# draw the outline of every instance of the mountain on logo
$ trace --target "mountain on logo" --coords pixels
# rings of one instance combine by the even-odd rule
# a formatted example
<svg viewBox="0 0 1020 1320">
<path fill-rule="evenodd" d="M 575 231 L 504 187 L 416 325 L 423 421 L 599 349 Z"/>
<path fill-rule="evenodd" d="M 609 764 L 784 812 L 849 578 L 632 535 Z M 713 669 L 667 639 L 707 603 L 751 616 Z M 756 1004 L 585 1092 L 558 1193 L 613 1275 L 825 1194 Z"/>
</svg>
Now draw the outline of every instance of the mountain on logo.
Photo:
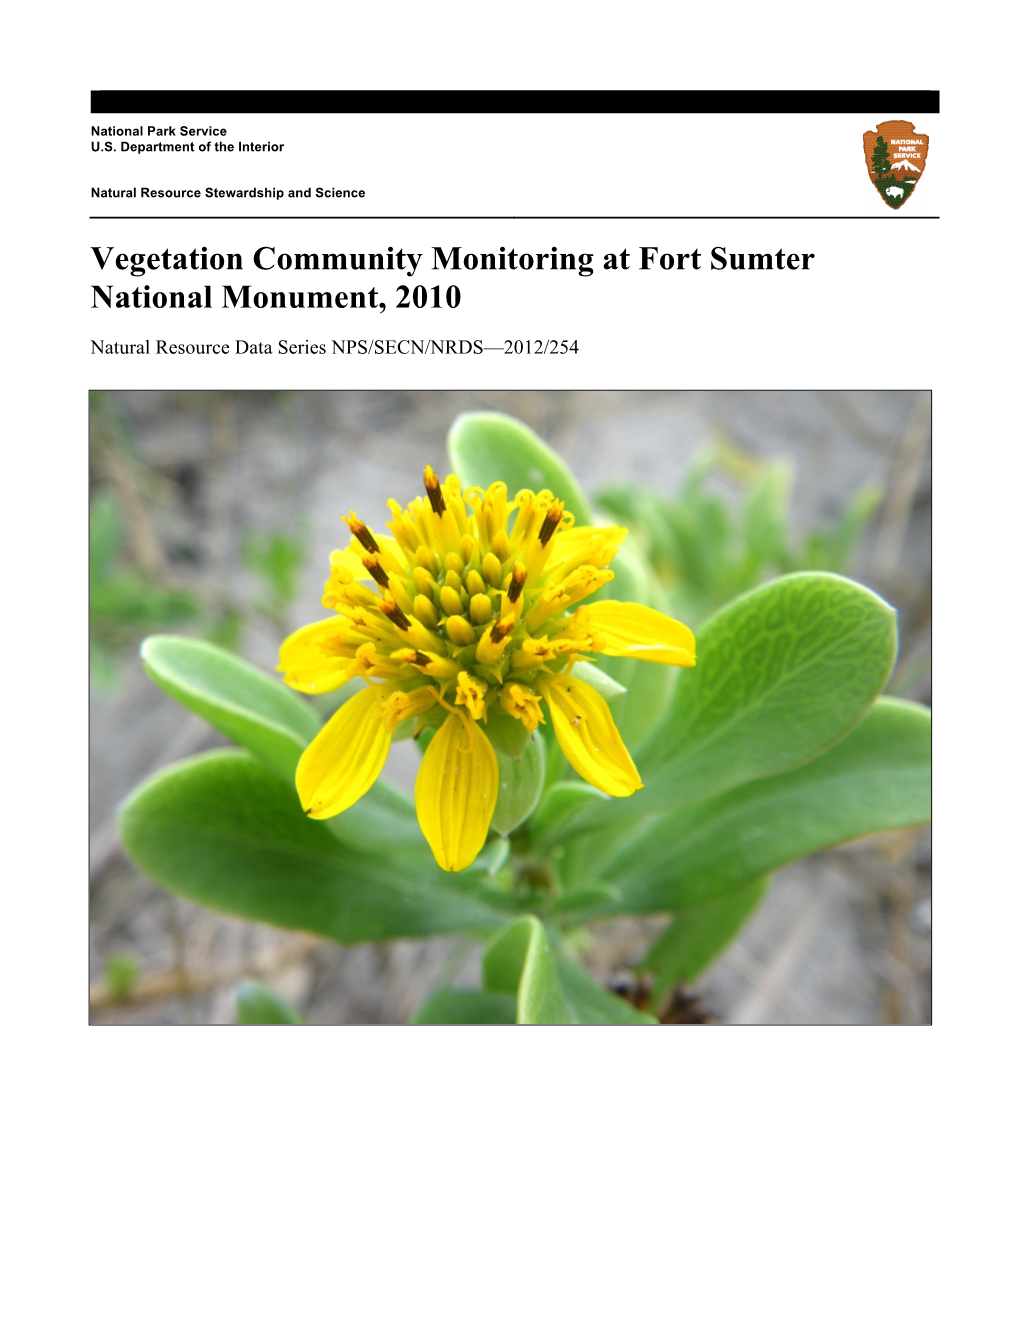
<svg viewBox="0 0 1020 1320">
<path fill-rule="evenodd" d="M 908 159 L 894 159 L 891 165 L 891 170 L 902 169 L 913 171 L 920 174 L 923 169 Z"/>
</svg>

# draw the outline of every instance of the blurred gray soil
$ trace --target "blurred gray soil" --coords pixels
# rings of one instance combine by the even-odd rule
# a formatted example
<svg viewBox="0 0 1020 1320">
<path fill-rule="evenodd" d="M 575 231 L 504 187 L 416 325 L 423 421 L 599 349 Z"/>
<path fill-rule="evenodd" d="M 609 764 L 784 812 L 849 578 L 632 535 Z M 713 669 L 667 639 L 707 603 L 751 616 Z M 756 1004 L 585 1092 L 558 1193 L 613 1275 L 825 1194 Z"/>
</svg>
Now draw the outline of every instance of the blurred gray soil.
<svg viewBox="0 0 1020 1320">
<path fill-rule="evenodd" d="M 349 537 L 340 517 L 353 508 L 369 522 L 383 522 L 387 497 L 405 502 L 418 493 L 424 464 L 446 471 L 444 438 L 453 418 L 464 409 L 495 408 L 523 418 L 569 461 L 587 492 L 620 480 L 675 491 L 692 456 L 721 431 L 750 455 L 788 458 L 796 465 L 791 514 L 796 532 L 832 522 L 853 492 L 870 479 L 885 486 L 887 499 L 858 556 L 853 573 L 899 607 L 903 640 L 894 691 L 930 702 L 930 396 L 905 392 L 514 392 L 125 393 L 105 400 L 129 460 L 106 463 L 93 477 L 112 486 L 128 516 L 129 544 L 163 580 L 191 587 L 211 603 L 225 593 L 250 602 L 260 589 L 241 561 L 244 534 L 280 530 L 303 538 L 307 551 L 299 597 L 286 620 L 256 620 L 246 628 L 242 650 L 252 661 L 272 670 L 282 632 L 323 616 L 320 597 L 330 551 Z M 173 898 L 135 871 L 118 847 L 114 822 L 118 802 L 155 768 L 222 741 L 149 683 L 133 649 L 123 655 L 114 685 L 91 690 L 90 838 L 92 1021 L 103 1023 L 228 1023 L 238 980 L 254 974 L 278 990 L 313 1023 L 405 1023 L 439 980 L 472 983 L 478 952 L 452 937 L 346 949 L 317 938 L 226 918 Z M 798 862 L 778 873 L 762 908 L 695 990 L 710 1020 L 726 1023 L 922 1023 L 930 1020 L 930 835 L 924 830 L 868 840 Z M 604 982 L 639 958 L 662 921 L 617 920 L 595 928 L 584 958 Z M 121 953 L 136 958 L 141 976 L 131 1002 L 112 1002 L 102 979 L 106 959 Z M 412 782 L 417 752 L 406 742 L 396 747 L 386 773 L 408 788 Z"/>
</svg>

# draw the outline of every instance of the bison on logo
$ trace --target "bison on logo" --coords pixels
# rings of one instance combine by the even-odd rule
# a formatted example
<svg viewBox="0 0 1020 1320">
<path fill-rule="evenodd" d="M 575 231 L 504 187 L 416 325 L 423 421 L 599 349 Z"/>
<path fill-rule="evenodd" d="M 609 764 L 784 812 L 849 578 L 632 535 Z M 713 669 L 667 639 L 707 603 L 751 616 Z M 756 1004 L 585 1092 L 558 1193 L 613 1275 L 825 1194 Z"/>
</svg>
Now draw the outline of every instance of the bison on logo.
<svg viewBox="0 0 1020 1320">
<path fill-rule="evenodd" d="M 927 135 L 915 133 L 913 124 L 906 121 L 885 121 L 863 135 L 865 157 L 871 179 L 884 202 L 893 209 L 901 207 L 911 195 L 924 170 L 927 155 L 929 139 Z"/>
</svg>

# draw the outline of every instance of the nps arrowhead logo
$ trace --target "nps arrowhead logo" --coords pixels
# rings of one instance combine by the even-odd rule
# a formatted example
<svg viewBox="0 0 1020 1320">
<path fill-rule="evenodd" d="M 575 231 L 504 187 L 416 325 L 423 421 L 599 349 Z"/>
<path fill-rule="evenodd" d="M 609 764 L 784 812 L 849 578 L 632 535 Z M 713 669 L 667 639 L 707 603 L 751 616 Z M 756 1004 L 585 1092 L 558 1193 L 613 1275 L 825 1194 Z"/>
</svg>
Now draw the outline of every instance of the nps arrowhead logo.
<svg viewBox="0 0 1020 1320">
<path fill-rule="evenodd" d="M 927 135 L 915 133 L 913 124 L 906 121 L 892 120 L 879 124 L 876 130 L 865 132 L 863 136 L 865 156 L 870 176 L 883 201 L 893 209 L 899 209 L 910 197 L 924 170 L 929 140 Z"/>
</svg>

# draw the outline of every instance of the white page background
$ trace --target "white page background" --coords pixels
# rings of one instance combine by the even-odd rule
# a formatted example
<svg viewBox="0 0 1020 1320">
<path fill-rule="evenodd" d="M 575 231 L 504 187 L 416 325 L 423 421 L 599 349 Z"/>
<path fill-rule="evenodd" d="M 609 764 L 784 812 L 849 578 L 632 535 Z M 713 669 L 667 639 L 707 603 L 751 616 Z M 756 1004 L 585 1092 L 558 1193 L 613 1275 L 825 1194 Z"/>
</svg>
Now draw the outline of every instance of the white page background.
<svg viewBox="0 0 1020 1320">
<path fill-rule="evenodd" d="M 1011 132 L 1011 115 L 989 95 L 1005 82 L 1002 35 L 973 15 L 985 42 L 913 5 L 867 10 L 742 6 L 704 13 L 640 4 L 604 12 L 523 4 L 508 12 L 465 5 L 352 12 L 342 6 L 144 9 L 118 4 L 14 19 L 9 57 L 24 80 L 9 118 L 8 181 L 19 231 L 8 251 L 9 453 L 5 545 L 8 570 L 8 956 L 4 976 L 13 1043 L 7 1081 L 17 1239 L 12 1314 L 277 1315 L 608 1316 L 626 1312 L 813 1317 L 998 1314 L 1004 1294 L 1006 1135 L 1012 997 L 1002 975 L 1016 931 L 1015 863 L 1006 828 L 1014 795 L 1010 716 L 992 696 L 1011 661 L 1015 485 L 1009 181 L 981 205 L 946 165 L 972 150 L 974 120 Z M 940 706 L 937 884 L 940 923 L 935 1028 L 909 1031 L 817 1028 L 671 1033 L 338 1030 L 309 1032 L 103 1031 L 85 1025 L 85 689 L 86 390 L 162 385 L 181 387 L 933 388 L 935 445 L 948 490 L 936 521 L 940 627 L 947 680 Z M 942 220 L 905 225 L 779 222 L 742 231 L 735 222 L 606 222 L 581 228 L 530 222 L 526 240 L 596 250 L 644 241 L 757 250 L 796 243 L 820 254 L 813 275 L 676 278 L 571 281 L 569 304 L 554 281 L 466 281 L 462 321 L 507 336 L 572 323 L 586 350 L 575 359 L 362 359 L 329 378 L 310 360 L 194 361 L 156 378 L 149 363 L 89 356 L 92 227 L 86 221 L 88 90 L 94 87 L 850 87 L 895 84 L 942 89 L 927 171 L 911 206 L 938 207 Z M 434 143 L 433 170 L 498 176 L 484 121 L 466 127 L 453 164 Z M 882 315 L 868 286 L 893 262 L 911 283 L 910 313 Z M 578 162 L 544 170 L 542 188 L 570 199 L 586 172 Z M 173 222 L 145 250 L 198 242 L 196 222 Z M 266 240 L 306 250 L 311 229 L 272 222 Z M 432 239 L 482 248 L 496 227 L 490 222 Z M 360 222 L 323 247 L 363 249 L 369 236 Z M 373 248 L 410 232 L 391 224 L 372 228 Z M 859 183 L 861 121 L 847 151 Z M 514 202 L 533 185 L 517 162 Z M 909 41 L 910 61 L 881 54 Z"/>
</svg>

